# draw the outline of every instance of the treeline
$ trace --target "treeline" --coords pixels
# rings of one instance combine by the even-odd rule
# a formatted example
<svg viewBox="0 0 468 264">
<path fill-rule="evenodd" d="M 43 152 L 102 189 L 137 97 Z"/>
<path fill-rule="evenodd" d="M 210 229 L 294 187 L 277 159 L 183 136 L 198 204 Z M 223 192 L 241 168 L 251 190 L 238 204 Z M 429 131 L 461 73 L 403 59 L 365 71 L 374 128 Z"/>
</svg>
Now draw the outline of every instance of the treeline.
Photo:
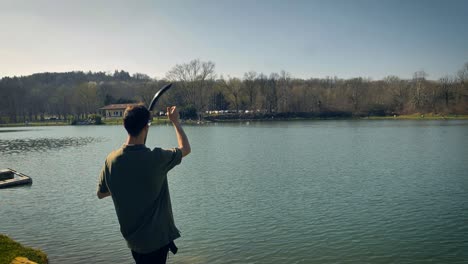
<svg viewBox="0 0 468 264">
<path fill-rule="evenodd" d="M 0 80 L 0 96 L 3 100 L 0 106 L 0 122 L 16 122 L 39 121 L 51 116 L 61 119 L 73 118 L 86 119 L 89 115 L 97 113 L 99 108 L 109 104 L 122 103 L 142 102 L 147 105 L 157 90 L 168 82 L 173 82 L 174 86 L 164 97 L 160 105 L 173 104 L 177 105 L 189 116 L 194 118 L 206 115 L 206 111 L 229 110 L 240 112 L 247 110 L 251 113 L 301 116 L 313 115 L 318 116 L 354 116 L 407 114 L 418 113 L 453 114 L 468 114 L 468 62 L 454 75 L 442 77 L 438 80 L 429 80 L 425 71 L 415 72 L 412 79 L 401 79 L 396 76 L 389 76 L 381 80 L 373 80 L 366 78 L 341 79 L 336 77 L 301 79 L 295 78 L 285 71 L 268 75 L 252 71 L 246 72 L 242 78 L 216 75 L 214 62 L 194 60 L 188 63 L 176 65 L 169 71 L 163 79 L 155 79 L 141 73 L 130 74 L 124 71 L 116 71 L 112 73 L 94 72 L 41 73 L 19 77 L 5 77 Z"/>
</svg>

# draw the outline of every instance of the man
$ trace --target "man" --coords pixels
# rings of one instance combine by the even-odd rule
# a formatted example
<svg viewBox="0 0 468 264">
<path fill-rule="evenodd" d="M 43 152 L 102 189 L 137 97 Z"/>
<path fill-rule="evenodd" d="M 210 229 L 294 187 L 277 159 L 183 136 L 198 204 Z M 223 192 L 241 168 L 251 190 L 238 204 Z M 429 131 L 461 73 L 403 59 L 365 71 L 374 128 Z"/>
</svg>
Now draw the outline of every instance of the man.
<svg viewBox="0 0 468 264">
<path fill-rule="evenodd" d="M 179 122 L 179 114 L 175 106 L 167 107 L 167 114 L 175 129 L 178 142 L 178 148 L 167 150 L 155 147 L 152 151 L 145 144 L 150 124 L 150 112 L 142 105 L 130 106 L 125 110 L 123 121 L 128 136 L 125 144 L 119 149 L 110 153 L 107 157 L 99 178 L 97 194 L 99 199 L 111 196 L 113 200 L 116 212 L 120 225 L 121 232 L 127 243 L 137 264 L 144 263 L 165 263 L 169 249 L 174 255 L 178 249 L 173 242 L 180 234 L 174 223 L 167 179 L 167 172 L 180 163 L 183 157 L 187 156 L 191 151 L 188 139 Z"/>
</svg>

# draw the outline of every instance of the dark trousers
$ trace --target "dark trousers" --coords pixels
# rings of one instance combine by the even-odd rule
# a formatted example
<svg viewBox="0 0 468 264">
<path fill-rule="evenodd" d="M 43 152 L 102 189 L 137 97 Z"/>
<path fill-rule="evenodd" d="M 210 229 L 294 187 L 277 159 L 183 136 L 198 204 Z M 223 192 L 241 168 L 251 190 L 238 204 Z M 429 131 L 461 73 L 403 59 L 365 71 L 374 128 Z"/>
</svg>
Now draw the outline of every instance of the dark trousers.
<svg viewBox="0 0 468 264">
<path fill-rule="evenodd" d="M 162 248 L 157 250 L 150 253 L 144 254 L 142 254 L 132 251 L 133 258 L 135 259 L 136 263 L 137 264 L 165 264 L 166 262 L 169 249 L 169 246 L 165 246 Z"/>
<path fill-rule="evenodd" d="M 167 245 L 155 251 L 146 254 L 142 254 L 135 252 L 132 249 L 132 255 L 136 262 L 136 264 L 165 264 L 167 259 L 168 252 L 169 250 L 174 254 L 176 254 L 178 249 L 174 242 L 172 241 Z"/>
</svg>

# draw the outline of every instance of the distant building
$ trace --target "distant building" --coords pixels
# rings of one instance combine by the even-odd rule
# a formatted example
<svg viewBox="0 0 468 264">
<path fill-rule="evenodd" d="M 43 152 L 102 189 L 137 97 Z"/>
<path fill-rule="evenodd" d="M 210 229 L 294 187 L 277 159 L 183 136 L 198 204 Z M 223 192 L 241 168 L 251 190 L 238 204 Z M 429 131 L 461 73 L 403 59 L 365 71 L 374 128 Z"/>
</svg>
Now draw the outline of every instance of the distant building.
<svg viewBox="0 0 468 264">
<path fill-rule="evenodd" d="M 104 118 L 118 118 L 123 116 L 125 110 L 128 106 L 137 105 L 139 104 L 112 104 L 101 108 L 99 110 L 101 114 Z"/>
</svg>

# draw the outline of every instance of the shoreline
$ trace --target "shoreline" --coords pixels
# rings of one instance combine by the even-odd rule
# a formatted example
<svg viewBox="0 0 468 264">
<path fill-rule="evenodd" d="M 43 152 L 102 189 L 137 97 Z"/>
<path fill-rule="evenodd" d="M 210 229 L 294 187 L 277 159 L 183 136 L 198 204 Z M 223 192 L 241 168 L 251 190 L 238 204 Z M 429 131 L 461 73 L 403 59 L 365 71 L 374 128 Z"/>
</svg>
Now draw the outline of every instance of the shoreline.
<svg viewBox="0 0 468 264">
<path fill-rule="evenodd" d="M 468 120 L 468 115 L 445 115 L 423 114 L 413 114 L 409 115 L 389 116 L 369 116 L 361 117 L 357 116 L 347 117 L 278 117 L 272 116 L 268 118 L 263 116 L 257 117 L 246 117 L 234 116 L 230 117 L 222 116 L 208 116 L 199 121 L 193 120 L 183 120 L 183 124 L 194 125 L 192 124 L 215 123 L 222 123 L 255 122 L 259 122 L 282 121 L 282 122 L 316 120 L 316 121 L 325 120 L 422 120 Z M 0 124 L 0 128 L 7 127 L 25 127 L 48 126 L 73 126 L 66 122 L 29 122 L 27 123 L 12 123 Z M 119 118 L 114 120 L 104 120 L 103 123 L 97 126 L 116 125 L 122 125 L 123 121 Z M 170 124 L 169 120 L 164 118 L 153 119 L 152 124 L 157 125 L 166 124 Z"/>
<path fill-rule="evenodd" d="M 468 120 L 468 115 L 448 116 L 432 116 L 418 117 L 408 116 L 399 116 L 395 117 L 391 116 L 379 116 L 357 117 L 332 117 L 328 118 L 310 117 L 306 118 L 302 117 L 286 118 L 252 118 L 230 119 L 217 119 L 215 118 L 211 120 L 207 121 L 205 120 L 204 122 L 209 123 L 213 123 L 220 122 L 218 123 L 241 122 L 248 122 L 255 121 L 261 122 L 280 121 L 284 122 L 297 121 L 319 121 L 334 120 L 338 121 L 355 120 L 357 121 L 362 120 L 416 120 L 420 121 L 437 120 Z M 196 123 L 195 121 L 192 122 Z"/>
<path fill-rule="evenodd" d="M 48 264 L 48 258 L 46 254 L 42 251 L 38 249 L 33 248 L 24 246 L 21 244 L 15 241 L 6 235 L 0 233 L 0 264 L 8 264 L 12 262 L 15 258 L 20 257 L 26 257 L 29 261 L 33 261 L 38 264 Z"/>
</svg>

